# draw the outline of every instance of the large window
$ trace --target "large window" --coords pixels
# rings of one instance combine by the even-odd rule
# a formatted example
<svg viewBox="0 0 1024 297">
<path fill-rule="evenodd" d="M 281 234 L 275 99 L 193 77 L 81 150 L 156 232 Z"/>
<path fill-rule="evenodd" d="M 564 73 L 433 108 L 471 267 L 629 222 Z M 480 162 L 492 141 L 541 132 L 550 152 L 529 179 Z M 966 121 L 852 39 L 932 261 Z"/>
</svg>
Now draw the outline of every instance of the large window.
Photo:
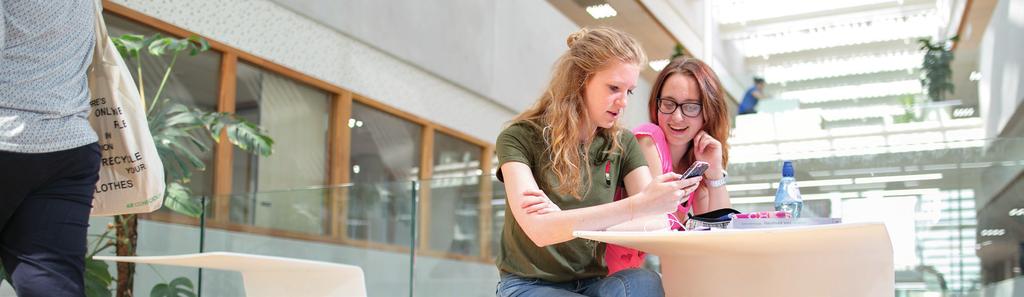
<svg viewBox="0 0 1024 297">
<path fill-rule="evenodd" d="M 221 54 L 215 51 L 207 51 L 194 56 L 188 56 L 188 53 L 182 53 L 175 62 L 174 70 L 168 78 L 160 95 L 160 99 L 168 99 L 172 102 L 207 111 L 217 111 L 218 95 L 218 79 Z M 140 60 L 126 61 L 137 84 L 139 79 L 136 62 L 141 61 L 143 90 L 147 98 L 152 98 L 160 87 L 164 74 L 172 59 L 169 54 L 159 57 L 143 54 Z M 213 142 L 208 140 L 209 149 L 204 151 L 193 146 L 194 153 L 205 163 L 206 171 L 194 171 L 188 184 L 194 195 L 208 195 L 212 193 L 213 171 Z M 128 34 L 137 34 L 147 36 L 157 34 L 168 35 L 155 29 L 110 13 L 103 13 L 110 37 Z M 200 135 L 200 139 L 209 139 L 205 135 Z"/>
<path fill-rule="evenodd" d="M 237 69 L 236 114 L 263 127 L 274 141 L 274 153 L 266 158 L 235 149 L 233 156 L 232 193 L 241 193 L 232 196 L 231 207 L 232 221 L 301 232 L 323 234 L 326 229 L 324 223 L 328 209 L 325 205 L 325 196 L 322 190 L 295 190 L 302 188 L 317 187 L 327 183 L 327 148 L 330 96 L 325 92 L 273 73 L 268 72 L 248 63 L 239 62 Z"/>
<path fill-rule="evenodd" d="M 429 243 L 430 249 L 469 255 L 476 255 L 480 253 L 480 201 L 481 191 L 480 182 L 482 170 L 480 164 L 482 147 L 438 131 L 434 136 L 432 180 L 428 181 L 430 194 L 430 224 Z M 491 180 L 488 175 L 485 180 Z"/>
<path fill-rule="evenodd" d="M 481 160 L 493 158 L 482 155 L 486 144 L 420 118 L 405 115 L 401 112 L 333 85 L 210 39 L 212 50 L 194 56 L 183 53 L 175 60 L 175 68 L 159 96 L 203 111 L 234 110 L 237 115 L 264 128 L 274 141 L 273 154 L 268 157 L 258 157 L 228 144 L 208 142 L 208 150 L 192 148 L 205 164 L 206 171 L 194 172 L 189 184 L 195 196 L 209 196 L 207 227 L 265 233 L 300 239 L 333 242 L 368 241 L 382 247 L 411 247 L 418 230 L 424 236 L 420 248 L 464 258 L 489 255 L 498 244 L 485 239 L 500 233 L 500 217 L 492 218 L 490 203 L 481 204 L 481 200 L 503 190 L 492 186 L 493 180 L 482 171 Z M 111 35 L 136 34 L 151 36 L 158 33 L 178 38 L 196 34 L 113 3 L 106 3 L 104 15 Z M 129 68 L 148 96 L 154 96 L 160 87 L 165 68 L 171 65 L 171 56 L 155 57 L 144 55 L 140 60 L 141 76 L 132 60 Z M 171 212 L 160 212 L 142 216 L 147 219 L 174 222 L 196 222 Z M 341 182 L 347 184 L 341 189 L 324 186 Z M 231 151 L 214 151 L 218 146 Z"/>
<path fill-rule="evenodd" d="M 360 103 L 354 102 L 352 106 L 352 115 L 347 124 L 351 131 L 350 166 L 350 175 L 353 186 L 350 191 L 347 215 L 347 232 L 350 238 L 395 244 L 410 245 L 413 225 L 413 211 L 412 182 L 417 179 L 420 169 L 421 158 L 422 126 Z"/>
</svg>

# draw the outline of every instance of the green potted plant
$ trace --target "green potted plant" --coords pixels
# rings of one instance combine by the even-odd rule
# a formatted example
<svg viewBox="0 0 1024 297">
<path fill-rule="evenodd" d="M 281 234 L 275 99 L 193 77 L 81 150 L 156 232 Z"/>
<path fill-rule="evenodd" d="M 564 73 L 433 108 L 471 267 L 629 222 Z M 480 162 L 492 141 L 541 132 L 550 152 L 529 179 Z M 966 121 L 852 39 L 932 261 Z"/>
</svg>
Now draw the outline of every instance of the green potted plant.
<svg viewBox="0 0 1024 297">
<path fill-rule="evenodd" d="M 140 94 L 146 108 L 149 127 L 164 167 L 167 179 L 164 207 L 177 213 L 192 217 L 200 217 L 204 210 L 200 203 L 192 198 L 188 185 L 193 172 L 205 170 L 205 164 L 195 153 L 210 150 L 211 143 L 219 141 L 221 132 L 225 133 L 229 142 L 244 151 L 268 157 L 272 152 L 273 141 L 261 127 L 231 113 L 207 111 L 184 105 L 171 98 L 161 96 L 180 53 L 187 52 L 191 57 L 209 49 L 208 42 L 197 36 L 180 39 L 157 35 L 147 36 L 128 34 L 111 38 L 115 46 L 128 65 L 134 64 Z M 116 296 L 123 297 L 133 296 L 134 263 L 118 263 L 118 274 L 116 278 L 107 275 L 107 265 L 101 261 L 92 260 L 90 256 L 87 260 L 87 289 L 90 297 L 101 296 L 110 296 L 109 284 L 116 280 Z M 108 226 L 107 232 L 97 238 L 90 255 L 95 255 L 106 248 L 114 247 L 118 256 L 134 256 L 137 245 L 137 215 L 121 215 L 115 217 L 114 223 Z M 171 56 L 155 94 L 147 98 L 144 89 L 141 55 Z M 151 292 L 151 296 L 194 296 L 191 279 L 181 277 L 156 285 Z M 113 229 L 115 236 L 108 235 Z"/>
<path fill-rule="evenodd" d="M 941 101 L 946 99 L 946 93 L 952 94 L 954 90 L 954 86 L 952 82 L 952 71 L 950 65 L 955 56 L 947 46 L 958 40 L 958 36 L 954 36 L 947 41 L 938 41 L 933 43 L 931 37 L 918 39 L 920 45 L 920 50 L 925 52 L 922 64 L 922 71 L 920 80 L 923 87 L 927 89 L 928 97 L 933 101 Z"/>
</svg>

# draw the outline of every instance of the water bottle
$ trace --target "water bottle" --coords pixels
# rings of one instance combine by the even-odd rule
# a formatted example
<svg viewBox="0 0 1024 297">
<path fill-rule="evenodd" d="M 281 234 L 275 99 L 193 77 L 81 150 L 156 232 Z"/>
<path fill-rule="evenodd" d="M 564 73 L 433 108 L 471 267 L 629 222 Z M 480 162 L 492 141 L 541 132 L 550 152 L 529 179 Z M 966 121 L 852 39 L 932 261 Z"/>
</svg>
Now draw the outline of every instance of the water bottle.
<svg viewBox="0 0 1024 297">
<path fill-rule="evenodd" d="M 794 176 L 794 171 L 792 161 L 784 161 L 782 172 L 782 177 L 779 183 L 778 189 L 775 198 L 775 210 L 788 212 L 795 218 L 800 217 L 803 202 L 797 185 Z"/>
</svg>

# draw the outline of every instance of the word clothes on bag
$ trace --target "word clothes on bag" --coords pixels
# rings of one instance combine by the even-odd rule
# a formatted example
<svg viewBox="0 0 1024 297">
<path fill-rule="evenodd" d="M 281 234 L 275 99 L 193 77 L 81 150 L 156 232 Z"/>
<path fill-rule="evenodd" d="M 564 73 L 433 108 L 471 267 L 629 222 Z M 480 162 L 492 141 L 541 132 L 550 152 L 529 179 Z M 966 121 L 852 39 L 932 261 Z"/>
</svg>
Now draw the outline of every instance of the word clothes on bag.
<svg viewBox="0 0 1024 297">
<path fill-rule="evenodd" d="M 99 144 L 101 152 L 99 180 L 96 184 L 92 215 L 109 215 L 150 212 L 159 209 L 162 205 L 165 186 L 163 167 L 149 130 L 142 99 L 127 67 L 108 37 L 106 28 L 101 15 L 101 9 L 97 4 L 96 15 L 96 44 L 92 65 L 88 71 L 89 89 L 91 93 L 89 121 L 99 137 Z"/>
</svg>

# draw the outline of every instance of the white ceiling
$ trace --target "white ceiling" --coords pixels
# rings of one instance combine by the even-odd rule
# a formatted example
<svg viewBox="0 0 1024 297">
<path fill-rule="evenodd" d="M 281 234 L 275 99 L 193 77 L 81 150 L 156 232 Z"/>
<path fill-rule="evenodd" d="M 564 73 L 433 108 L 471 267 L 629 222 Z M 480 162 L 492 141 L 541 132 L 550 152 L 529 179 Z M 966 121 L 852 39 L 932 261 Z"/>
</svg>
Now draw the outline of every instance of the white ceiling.
<svg viewBox="0 0 1024 297">
<path fill-rule="evenodd" d="M 939 34 L 945 25 L 936 6 L 936 1 L 920 0 L 895 1 L 891 0 L 757 1 L 734 0 L 715 2 L 715 15 L 720 27 L 722 39 L 736 46 L 744 54 L 748 72 L 764 77 L 769 82 L 768 93 L 777 99 L 796 99 L 794 95 L 806 93 L 796 91 L 819 90 L 811 93 L 847 92 L 843 98 L 823 107 L 843 108 L 857 103 L 857 99 L 876 98 L 873 93 L 848 93 L 865 87 L 889 85 L 918 80 L 922 54 L 918 49 L 917 39 Z M 802 100 L 802 103 L 819 102 L 824 100 Z M 894 97 L 892 104 L 903 104 Z"/>
</svg>

